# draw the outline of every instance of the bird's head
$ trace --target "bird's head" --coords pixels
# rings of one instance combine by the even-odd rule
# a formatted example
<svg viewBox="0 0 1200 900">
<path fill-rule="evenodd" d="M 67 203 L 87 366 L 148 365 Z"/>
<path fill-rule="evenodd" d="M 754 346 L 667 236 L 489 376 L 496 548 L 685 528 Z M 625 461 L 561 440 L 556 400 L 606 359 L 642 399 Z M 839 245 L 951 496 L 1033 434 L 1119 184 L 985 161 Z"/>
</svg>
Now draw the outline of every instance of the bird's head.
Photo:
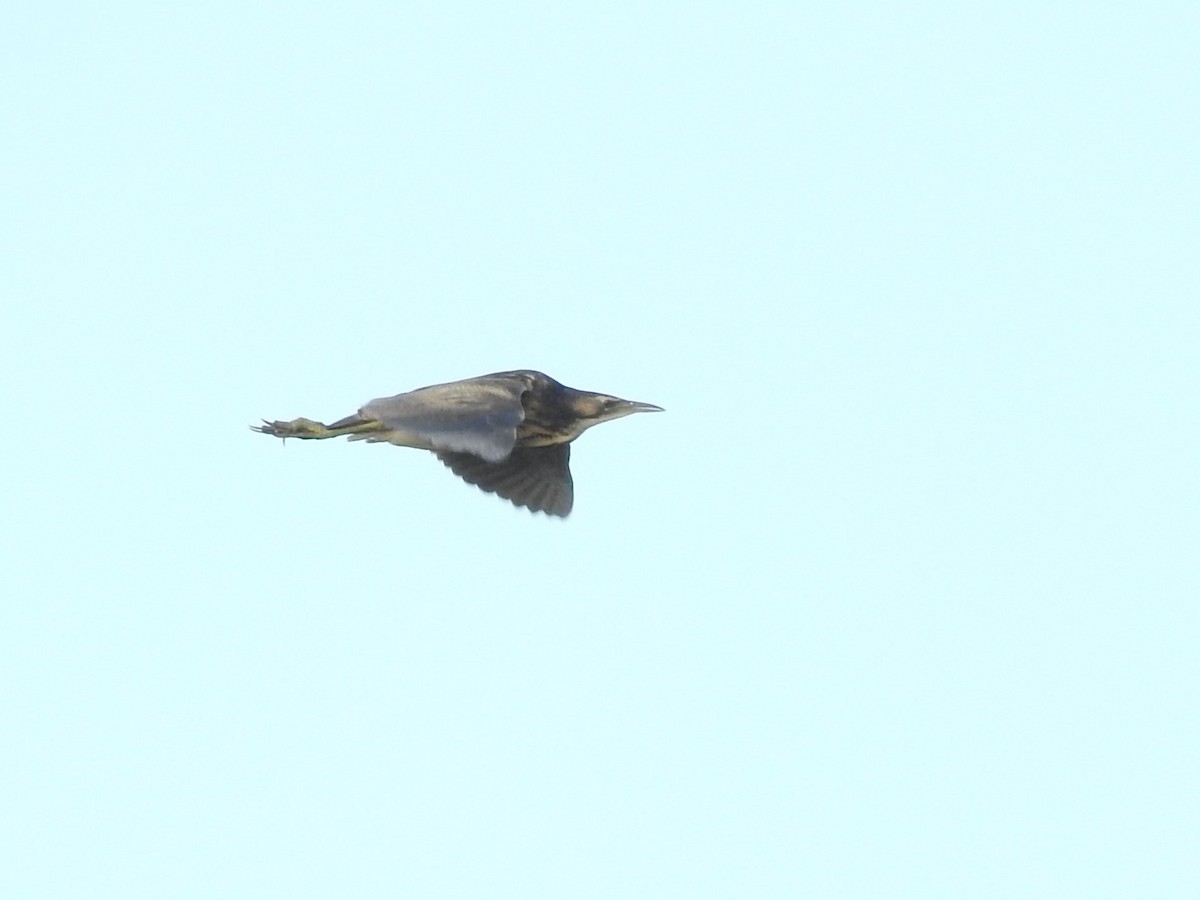
<svg viewBox="0 0 1200 900">
<path fill-rule="evenodd" d="M 627 400 L 607 395 L 577 391 L 571 401 L 571 408 L 584 428 L 639 412 L 650 412 L 663 411 L 663 408 L 653 404 Z"/>
</svg>

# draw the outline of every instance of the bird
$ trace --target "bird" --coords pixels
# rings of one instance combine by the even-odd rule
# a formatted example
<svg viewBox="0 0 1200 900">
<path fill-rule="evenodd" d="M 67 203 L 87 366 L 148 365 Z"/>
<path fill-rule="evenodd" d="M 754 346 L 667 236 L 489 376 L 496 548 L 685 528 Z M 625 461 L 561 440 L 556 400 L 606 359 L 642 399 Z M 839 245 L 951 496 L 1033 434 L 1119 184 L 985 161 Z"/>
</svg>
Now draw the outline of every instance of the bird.
<svg viewBox="0 0 1200 900">
<path fill-rule="evenodd" d="M 264 421 L 252 431 L 284 439 L 321 440 L 345 435 L 352 441 L 386 443 L 431 451 L 462 480 L 531 511 L 565 519 L 573 509 L 574 489 L 569 464 L 571 443 L 592 426 L 635 413 L 664 411 L 660 406 L 571 388 L 536 370 L 515 370 L 425 387 L 366 403 L 357 413 L 327 425 L 303 417 L 289 421 Z"/>
</svg>

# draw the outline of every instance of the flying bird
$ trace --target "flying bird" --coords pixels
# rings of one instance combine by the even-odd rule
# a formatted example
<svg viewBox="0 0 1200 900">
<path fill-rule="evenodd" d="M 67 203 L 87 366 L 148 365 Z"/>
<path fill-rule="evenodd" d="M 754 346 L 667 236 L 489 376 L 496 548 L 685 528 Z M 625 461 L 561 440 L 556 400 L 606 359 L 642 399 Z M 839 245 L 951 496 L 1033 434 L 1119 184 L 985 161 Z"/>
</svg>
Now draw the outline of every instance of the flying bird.
<svg viewBox="0 0 1200 900">
<path fill-rule="evenodd" d="M 570 444 L 591 426 L 634 413 L 662 411 L 658 406 L 570 388 L 539 372 L 516 370 L 431 386 L 368 402 L 355 414 L 328 425 L 302 418 L 286 421 L 266 421 L 251 430 L 280 438 L 325 439 L 346 435 L 351 440 L 386 443 L 431 451 L 459 477 L 520 507 L 565 518 L 573 507 L 573 482 L 569 466 Z"/>
</svg>

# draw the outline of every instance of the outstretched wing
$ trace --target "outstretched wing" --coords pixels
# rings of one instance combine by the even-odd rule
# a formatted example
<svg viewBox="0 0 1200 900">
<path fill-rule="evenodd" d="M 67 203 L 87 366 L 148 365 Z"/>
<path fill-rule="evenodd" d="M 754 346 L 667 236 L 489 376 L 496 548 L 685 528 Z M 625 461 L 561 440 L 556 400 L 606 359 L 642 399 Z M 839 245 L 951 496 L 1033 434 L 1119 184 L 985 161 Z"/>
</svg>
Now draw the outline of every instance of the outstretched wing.
<svg viewBox="0 0 1200 900">
<path fill-rule="evenodd" d="M 360 409 L 360 416 L 380 422 L 384 428 L 378 432 L 356 435 L 352 439 L 388 442 L 401 445 L 474 456 L 493 463 L 507 459 L 515 446 L 517 428 L 524 419 L 522 396 L 530 387 L 530 377 L 523 373 L 512 372 L 427 387 L 392 397 L 373 400 Z"/>
<path fill-rule="evenodd" d="M 569 468 L 570 444 L 559 444 L 542 447 L 514 448 L 506 459 L 491 463 L 474 454 L 441 450 L 435 453 L 453 472 L 466 481 L 532 511 L 542 511 L 554 516 L 565 517 L 570 513 L 573 503 L 573 481 Z"/>
</svg>

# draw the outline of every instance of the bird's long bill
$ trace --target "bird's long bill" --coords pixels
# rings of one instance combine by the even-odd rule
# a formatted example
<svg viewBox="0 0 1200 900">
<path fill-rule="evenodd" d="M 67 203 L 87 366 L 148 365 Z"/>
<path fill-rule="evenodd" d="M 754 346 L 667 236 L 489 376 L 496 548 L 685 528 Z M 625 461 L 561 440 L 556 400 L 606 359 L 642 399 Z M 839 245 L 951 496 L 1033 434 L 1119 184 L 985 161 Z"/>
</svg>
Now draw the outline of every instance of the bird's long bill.
<svg viewBox="0 0 1200 900">
<path fill-rule="evenodd" d="M 666 411 L 661 407 L 653 404 L 634 401 L 622 401 L 628 413 Z"/>
<path fill-rule="evenodd" d="M 617 398 L 603 413 L 600 417 L 600 421 L 606 421 L 641 412 L 653 412 L 664 411 L 662 407 L 652 404 L 635 401 L 629 401 Z"/>
</svg>

